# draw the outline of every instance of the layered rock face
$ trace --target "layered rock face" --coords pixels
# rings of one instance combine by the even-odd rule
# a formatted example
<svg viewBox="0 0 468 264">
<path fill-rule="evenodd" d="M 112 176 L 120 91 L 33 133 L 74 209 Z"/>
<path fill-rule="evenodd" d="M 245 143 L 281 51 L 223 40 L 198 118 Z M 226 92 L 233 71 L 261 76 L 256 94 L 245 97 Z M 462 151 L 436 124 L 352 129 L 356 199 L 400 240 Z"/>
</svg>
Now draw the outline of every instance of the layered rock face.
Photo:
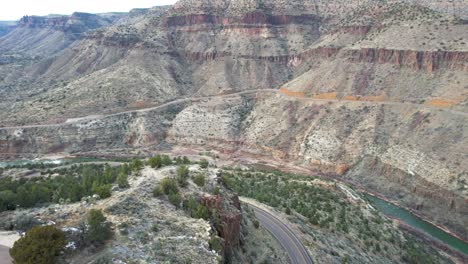
<svg viewBox="0 0 468 264">
<path fill-rule="evenodd" d="M 44 55 L 49 56 L 66 47 L 73 41 L 79 38 L 81 34 L 87 31 L 110 25 L 119 19 L 122 15 L 117 14 L 113 15 L 99 15 L 83 13 L 74 13 L 70 16 L 50 16 L 46 17 L 36 16 L 25 16 L 21 18 L 16 27 L 8 36 L 0 39 L 0 51 L 3 53 L 24 53 L 30 55 Z"/>
<path fill-rule="evenodd" d="M 193 1 L 185 0 L 170 8 L 135 11 L 111 26 L 90 31 L 66 48 L 17 67 L 13 59 L 1 67 L 0 95 L 14 99 L 15 103 L 0 102 L 0 150 L 5 156 L 68 152 L 108 152 L 143 148 L 157 150 L 180 146 L 218 150 L 231 157 L 248 156 L 291 163 L 353 183 L 397 201 L 466 238 L 467 191 L 466 133 L 467 115 L 467 27 L 461 19 L 430 9 L 434 1 L 424 1 L 424 6 L 402 3 L 408 1 L 277 1 Z M 49 40 L 62 29 L 42 35 Z M 22 29 L 41 28 L 28 26 L 26 18 Z M 52 24 L 64 28 L 59 19 Z M 1 43 L 12 40 L 4 37 Z"/>
<path fill-rule="evenodd" d="M 231 194 L 224 194 L 223 196 L 219 195 L 213 196 L 206 196 L 202 197 L 202 202 L 211 212 L 211 214 L 218 214 L 211 217 L 218 218 L 219 224 L 216 228 L 220 235 L 224 240 L 223 248 L 224 252 L 223 255 L 228 254 L 234 249 L 238 247 L 240 242 L 240 231 L 241 227 L 242 215 L 239 199 L 237 195 Z"/>
<path fill-rule="evenodd" d="M 428 72 L 432 72 L 439 69 L 458 70 L 466 72 L 468 71 L 468 52 L 460 51 L 418 51 L 400 50 L 378 49 L 365 48 L 358 50 L 351 50 L 349 53 L 350 60 L 354 62 L 381 63 L 379 64 L 388 63 L 393 64 L 400 67 L 403 66 L 416 70 L 423 70 Z"/>
<path fill-rule="evenodd" d="M 47 17 L 35 16 L 25 16 L 21 18 L 18 24 L 18 27 L 41 28 L 49 28 L 75 34 L 79 34 L 87 31 L 109 25 L 122 16 L 120 15 L 100 16 L 95 14 L 81 13 L 76 12 L 69 16 L 51 16 Z"/>
</svg>

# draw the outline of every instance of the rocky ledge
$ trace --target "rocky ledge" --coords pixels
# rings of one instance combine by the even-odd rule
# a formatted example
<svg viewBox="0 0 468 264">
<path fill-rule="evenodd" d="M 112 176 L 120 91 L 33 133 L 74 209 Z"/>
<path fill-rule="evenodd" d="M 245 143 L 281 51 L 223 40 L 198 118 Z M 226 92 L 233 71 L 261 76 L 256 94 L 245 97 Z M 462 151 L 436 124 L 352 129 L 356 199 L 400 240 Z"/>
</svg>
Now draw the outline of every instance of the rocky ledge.
<svg viewBox="0 0 468 264">
<path fill-rule="evenodd" d="M 409 67 L 415 70 L 422 70 L 428 72 L 432 72 L 442 68 L 446 69 L 468 71 L 468 52 L 464 51 L 442 51 L 444 50 L 433 51 L 399 50 L 376 48 L 363 48 L 359 49 L 347 50 L 347 56 L 352 62 L 380 63 L 378 64 L 389 63 L 399 66 Z"/>
<path fill-rule="evenodd" d="M 76 12 L 69 16 L 25 16 L 19 21 L 18 25 L 19 27 L 40 28 L 53 28 L 53 29 L 67 32 L 70 31 L 76 33 L 81 33 L 91 29 L 94 29 L 105 26 L 109 25 L 119 16 L 108 16 L 104 17 L 100 15 L 85 13 Z"/>
</svg>

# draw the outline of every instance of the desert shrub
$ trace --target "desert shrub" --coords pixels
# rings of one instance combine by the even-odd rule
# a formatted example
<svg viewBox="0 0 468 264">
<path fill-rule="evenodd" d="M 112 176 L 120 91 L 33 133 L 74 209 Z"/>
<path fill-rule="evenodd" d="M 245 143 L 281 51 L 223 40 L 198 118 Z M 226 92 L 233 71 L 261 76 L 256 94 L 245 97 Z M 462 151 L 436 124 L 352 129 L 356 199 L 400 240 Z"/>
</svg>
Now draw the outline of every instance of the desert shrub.
<svg viewBox="0 0 468 264">
<path fill-rule="evenodd" d="M 120 189 L 121 188 L 126 188 L 130 187 L 128 180 L 128 175 L 124 173 L 119 173 L 118 177 L 117 178 L 117 183 Z"/>
<path fill-rule="evenodd" d="M 191 216 L 194 218 L 201 219 L 205 219 L 206 221 L 209 217 L 209 212 L 207 207 L 202 204 L 198 204 L 196 208 L 193 210 L 192 211 Z"/>
<path fill-rule="evenodd" d="M 160 168 L 162 165 L 162 159 L 160 155 L 155 155 L 157 156 L 151 157 L 148 161 L 148 165 L 153 168 Z"/>
<path fill-rule="evenodd" d="M 103 214 L 101 210 L 91 209 L 88 214 L 87 219 L 88 228 L 87 237 L 89 242 L 96 244 L 101 244 L 110 237 L 111 233 L 110 227 L 105 216 Z"/>
<path fill-rule="evenodd" d="M 32 215 L 23 213 L 16 216 L 14 222 L 14 228 L 17 230 L 26 231 L 40 224 L 40 222 Z"/>
<path fill-rule="evenodd" d="M 156 186 L 153 190 L 153 196 L 155 197 L 159 197 L 163 195 L 164 195 L 164 191 L 162 186 L 160 185 Z"/>
<path fill-rule="evenodd" d="M 201 159 L 200 162 L 200 167 L 206 169 L 204 168 L 208 168 L 209 164 L 208 160 L 204 159 Z"/>
<path fill-rule="evenodd" d="M 254 220 L 253 223 L 254 226 L 257 230 L 260 226 L 260 224 L 258 220 Z"/>
<path fill-rule="evenodd" d="M 187 180 L 189 176 L 189 170 L 187 166 L 183 165 L 182 165 L 177 168 L 177 179 L 179 184 L 183 187 L 187 185 Z"/>
<path fill-rule="evenodd" d="M 224 186 L 232 190 L 235 190 L 236 185 L 233 179 L 230 177 L 226 175 L 222 175 L 221 177 L 221 181 Z"/>
<path fill-rule="evenodd" d="M 180 194 L 178 193 L 170 193 L 168 196 L 169 202 L 178 208 L 179 208 L 182 201 L 182 198 Z"/>
<path fill-rule="evenodd" d="M 139 159 L 133 159 L 130 165 L 131 170 L 135 172 L 136 172 L 140 171 L 143 167 L 143 162 Z"/>
<path fill-rule="evenodd" d="M 167 195 L 171 194 L 172 193 L 178 193 L 178 189 L 176 181 L 170 178 L 166 178 L 161 181 L 161 186 L 163 190 L 163 192 Z"/>
<path fill-rule="evenodd" d="M 0 191 L 0 211 L 13 210 L 17 207 L 16 206 L 15 201 L 17 200 L 17 196 L 13 191 L 9 190 L 3 190 L 5 191 Z"/>
<path fill-rule="evenodd" d="M 221 241 L 215 234 L 211 235 L 209 242 L 210 249 L 215 250 L 213 251 L 220 252 L 222 250 L 222 246 Z"/>
<path fill-rule="evenodd" d="M 218 186 L 215 186 L 213 190 L 213 194 L 215 195 L 219 195 L 220 194 L 220 190 Z"/>
<path fill-rule="evenodd" d="M 107 198 L 111 196 L 111 187 L 113 187 L 109 184 L 105 184 L 107 185 L 97 185 L 93 186 L 92 191 L 93 189 L 93 193 L 99 195 L 100 198 L 103 199 Z"/>
<path fill-rule="evenodd" d="M 168 166 L 173 164 L 173 163 L 169 156 L 167 155 L 163 155 L 162 158 L 162 165 L 164 166 Z"/>
<path fill-rule="evenodd" d="M 16 264 L 46 264 L 55 263 L 56 258 L 65 245 L 65 236 L 62 231 L 52 226 L 36 226 L 27 232 L 26 235 L 15 242 L 13 248 L 10 249 L 10 254 Z"/>
<path fill-rule="evenodd" d="M 191 217 L 199 219 L 208 219 L 209 217 L 209 212 L 207 207 L 196 200 L 191 196 L 190 197 L 184 200 L 183 202 L 183 206 L 185 210 L 189 211 Z"/>
<path fill-rule="evenodd" d="M 195 176 L 194 180 L 193 180 L 195 184 L 199 186 L 199 187 L 203 187 L 205 184 L 205 176 L 202 174 L 197 174 L 199 175 Z"/>
</svg>

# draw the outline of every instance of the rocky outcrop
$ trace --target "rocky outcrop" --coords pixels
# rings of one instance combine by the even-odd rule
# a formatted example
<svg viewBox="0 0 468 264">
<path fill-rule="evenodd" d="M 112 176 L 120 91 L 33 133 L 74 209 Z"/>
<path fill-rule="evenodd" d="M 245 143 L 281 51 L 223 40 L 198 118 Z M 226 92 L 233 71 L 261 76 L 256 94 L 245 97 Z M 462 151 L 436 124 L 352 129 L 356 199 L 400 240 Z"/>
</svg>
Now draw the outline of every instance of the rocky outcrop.
<svg viewBox="0 0 468 264">
<path fill-rule="evenodd" d="M 351 61 L 359 63 L 363 62 L 368 63 L 380 63 L 378 64 L 388 63 L 396 65 L 400 67 L 408 67 L 415 70 L 422 70 L 428 72 L 432 72 L 441 69 L 457 70 L 468 71 L 468 52 L 462 51 L 426 51 L 404 50 L 399 50 L 375 48 L 363 48 L 359 49 L 347 50 L 346 55 Z"/>
<path fill-rule="evenodd" d="M 26 27 L 31 28 L 49 28 L 66 32 L 76 33 L 80 33 L 85 32 L 89 30 L 98 28 L 109 25 L 121 17 L 119 16 L 101 16 L 94 14 L 76 12 L 69 16 L 25 16 L 18 22 L 18 27 L 22 28 Z"/>
<path fill-rule="evenodd" d="M 215 221 L 215 227 L 220 235 L 223 239 L 223 256 L 230 253 L 233 249 L 238 247 L 240 242 L 240 238 L 242 215 L 239 198 L 236 194 L 232 194 L 228 192 L 223 191 L 222 194 L 216 195 L 206 195 L 201 198 L 201 202 L 209 209 Z"/>
<path fill-rule="evenodd" d="M 234 55 L 233 53 L 229 52 L 184 52 L 184 57 L 191 61 L 197 61 L 202 62 L 211 61 L 222 58 L 227 57 L 232 57 L 242 59 L 247 59 L 263 61 L 272 62 L 278 63 L 290 66 L 296 66 L 300 64 L 304 61 L 311 58 L 331 58 L 338 54 L 341 48 L 327 47 L 322 47 L 318 48 L 312 49 L 297 54 L 294 54 L 271 56 L 238 55 Z"/>
<path fill-rule="evenodd" d="M 133 33 L 112 32 L 112 34 L 103 35 L 103 32 L 92 32 L 86 36 L 87 39 L 95 41 L 99 45 L 111 47 L 126 48 L 131 48 L 135 46 L 142 41 L 138 35 Z"/>
<path fill-rule="evenodd" d="M 18 26 L 21 27 L 46 27 L 63 28 L 66 24 L 70 18 L 67 16 L 50 17 L 32 16 L 25 16 L 20 19 Z"/>
<path fill-rule="evenodd" d="M 365 36 L 372 28 L 372 26 L 368 25 L 355 25 L 353 26 L 349 26 L 341 27 L 330 32 L 331 33 L 344 33 L 359 36 Z"/>
<path fill-rule="evenodd" d="M 235 24 L 247 26 L 264 25 L 268 25 L 275 26 L 293 24 L 315 24 L 320 21 L 320 18 L 314 15 L 300 15 L 296 16 L 288 15 L 272 15 L 261 12 L 253 12 L 237 17 L 225 17 L 208 14 L 191 14 L 180 16 L 170 16 L 165 18 L 165 25 L 169 27 L 175 27 L 190 26 L 204 24 L 209 24 L 223 26 L 229 26 Z"/>
</svg>

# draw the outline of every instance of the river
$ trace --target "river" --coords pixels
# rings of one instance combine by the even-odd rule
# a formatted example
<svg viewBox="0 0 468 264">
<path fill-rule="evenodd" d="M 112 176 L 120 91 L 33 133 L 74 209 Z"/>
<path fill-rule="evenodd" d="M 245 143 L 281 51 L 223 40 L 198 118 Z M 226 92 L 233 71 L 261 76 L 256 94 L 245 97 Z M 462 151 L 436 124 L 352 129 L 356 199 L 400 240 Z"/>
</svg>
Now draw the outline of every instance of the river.
<svg viewBox="0 0 468 264">
<path fill-rule="evenodd" d="M 88 157 L 75 157 L 77 158 L 73 158 L 51 159 L 44 159 L 24 160 L 20 160 L 10 161 L 0 162 L 0 168 L 4 168 L 10 166 L 23 166 L 36 164 L 53 165 L 63 165 L 76 163 L 97 162 L 107 161 L 111 161 L 111 160 Z"/>
<path fill-rule="evenodd" d="M 366 197 L 376 209 L 388 216 L 399 220 L 437 240 L 458 251 L 468 255 L 468 244 L 461 240 L 445 232 L 439 228 L 419 218 L 412 214 L 407 210 L 390 203 L 379 198 L 371 195 L 366 195 Z"/>
</svg>

